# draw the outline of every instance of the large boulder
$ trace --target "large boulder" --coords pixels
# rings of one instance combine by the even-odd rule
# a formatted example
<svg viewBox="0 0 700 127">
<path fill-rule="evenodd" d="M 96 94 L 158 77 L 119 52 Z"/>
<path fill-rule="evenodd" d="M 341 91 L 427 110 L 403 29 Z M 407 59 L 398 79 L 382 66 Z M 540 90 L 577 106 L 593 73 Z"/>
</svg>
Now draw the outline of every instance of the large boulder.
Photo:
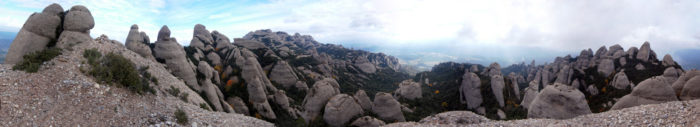
<svg viewBox="0 0 700 127">
<path fill-rule="evenodd" d="M 221 92 L 217 86 L 213 84 L 211 79 L 216 77 L 214 70 L 207 62 L 203 61 L 199 61 L 197 68 L 198 73 L 200 73 L 204 75 L 204 79 L 199 79 L 198 82 L 203 87 L 202 91 L 212 105 L 212 108 L 216 111 L 224 111 L 224 106 L 229 106 L 227 105 L 221 105 L 224 103 L 219 101 L 224 98 L 222 97 L 224 96 L 218 96 L 222 93 Z"/>
<path fill-rule="evenodd" d="M 671 66 L 676 65 L 676 63 L 671 56 L 672 55 L 666 54 L 663 58 L 662 65 L 665 66 Z"/>
<path fill-rule="evenodd" d="M 15 38 L 12 42 L 8 51 L 6 55 L 4 63 L 7 64 L 15 64 L 20 62 L 23 60 L 23 56 L 27 54 L 43 50 L 52 42 L 56 40 L 58 36 L 61 31 L 59 31 L 62 21 L 61 17 L 63 10 L 61 6 L 55 3 L 48 6 L 40 13 L 35 13 L 29 16 L 29 17 L 17 34 Z"/>
<path fill-rule="evenodd" d="M 598 67 L 597 72 L 602 74 L 602 75 L 606 77 L 613 73 L 615 71 L 615 67 L 614 62 L 612 59 L 602 59 L 599 64 Z"/>
<path fill-rule="evenodd" d="M 346 125 L 344 124 L 348 122 L 354 117 L 363 114 L 364 112 L 360 105 L 356 101 L 353 97 L 346 94 L 339 94 L 332 97 L 325 106 L 323 117 L 326 123 L 332 126 L 336 127 Z"/>
<path fill-rule="evenodd" d="M 58 39 L 57 44 L 56 42 L 56 47 L 61 48 L 69 48 L 75 45 L 85 43 L 89 43 L 93 42 L 93 39 L 88 34 L 79 32 L 71 31 L 63 31 Z"/>
<path fill-rule="evenodd" d="M 556 83 L 553 85 L 549 85 L 544 88 L 537 96 L 530 105 L 528 109 L 528 118 L 543 118 L 562 119 L 566 119 L 575 117 L 581 115 L 590 114 L 591 111 L 587 104 L 585 99 L 585 95 L 579 91 L 575 88 L 560 83 Z"/>
<path fill-rule="evenodd" d="M 688 80 L 697 76 L 700 76 L 700 71 L 696 70 L 691 70 L 686 72 L 681 74 L 681 75 L 672 85 L 672 87 L 677 95 L 681 95 L 680 94 L 682 90 L 685 86 L 686 85 Z"/>
<path fill-rule="evenodd" d="M 637 53 L 636 58 L 636 59 L 640 60 L 644 62 L 647 62 L 649 59 L 651 55 L 651 51 L 650 44 L 649 42 L 644 42 L 643 44 Z"/>
<path fill-rule="evenodd" d="M 207 45 L 212 45 L 214 40 L 212 36 L 205 26 L 201 24 L 196 24 L 193 31 L 193 37 L 190 43 L 190 46 L 194 47 L 201 50 L 205 50 Z"/>
<path fill-rule="evenodd" d="M 231 43 L 230 39 L 226 36 L 222 34 L 217 31 L 213 31 L 211 34 L 214 40 L 214 44 L 216 45 L 215 49 L 217 50 L 221 50 L 226 48 L 234 46 Z"/>
<path fill-rule="evenodd" d="M 680 94 L 679 98 L 682 100 L 692 100 L 700 98 L 700 76 L 695 76 L 686 82 L 680 93 Z"/>
<path fill-rule="evenodd" d="M 626 72 L 620 72 L 616 74 L 615 75 L 611 83 L 612 86 L 617 89 L 625 89 L 630 88 L 629 86 L 631 83 L 631 81 L 630 81 L 625 73 Z"/>
<path fill-rule="evenodd" d="M 68 31 L 72 31 L 81 32 L 89 34 L 89 30 L 93 28 L 95 24 L 94 21 L 93 17 L 88 9 L 84 6 L 80 5 L 76 5 L 71 8 L 65 16 L 65 20 L 63 22 L 63 29 Z"/>
<path fill-rule="evenodd" d="M 191 66 L 186 58 L 186 54 L 183 48 L 175 39 L 170 37 L 170 31 L 167 26 L 163 26 L 159 32 L 157 41 L 154 44 L 153 53 L 156 59 L 160 62 L 164 62 L 168 70 L 170 70 L 173 75 L 184 80 L 186 84 L 199 93 L 202 90 L 197 82 L 195 72 L 193 67 Z"/>
<path fill-rule="evenodd" d="M 504 101 L 503 89 L 505 88 L 505 83 L 503 77 L 500 75 L 494 75 L 492 76 L 491 77 L 491 88 L 494 95 L 500 107 L 504 107 L 505 106 Z"/>
<path fill-rule="evenodd" d="M 555 81 L 555 83 L 567 84 L 571 84 L 571 79 L 573 74 L 573 70 L 569 65 L 565 65 L 565 66 L 561 68 L 559 72 L 557 73 L 557 77 Z"/>
<path fill-rule="evenodd" d="M 356 100 L 360 105 L 362 108 L 362 109 L 371 111 L 373 104 L 369 97 L 367 95 L 365 91 L 360 89 L 353 95 Z"/>
<path fill-rule="evenodd" d="M 249 115 L 249 110 L 244 101 L 239 97 L 233 96 L 234 97 L 230 97 L 226 100 L 228 104 L 229 103 L 236 113 L 247 115 Z"/>
<path fill-rule="evenodd" d="M 521 99 L 520 96 L 520 91 L 519 84 L 525 82 L 523 77 L 520 75 L 513 72 L 511 72 L 510 74 L 509 72 L 508 78 L 510 79 L 512 86 L 511 84 L 512 89 L 514 92 L 517 99 Z"/>
<path fill-rule="evenodd" d="M 211 60 L 212 65 L 216 66 L 220 66 L 222 65 L 222 61 L 220 56 L 216 53 L 214 52 L 210 52 L 210 53 L 206 55 L 207 58 L 210 62 Z"/>
<path fill-rule="evenodd" d="M 681 73 L 682 72 L 678 72 L 678 70 L 674 67 L 668 67 L 668 68 L 664 70 L 663 77 L 667 80 L 665 81 L 669 84 L 672 84 L 680 77 Z"/>
<path fill-rule="evenodd" d="M 473 72 L 466 72 L 462 77 L 462 82 L 459 89 L 460 93 L 460 97 L 461 103 L 466 103 L 468 109 L 473 109 L 479 107 L 483 101 L 480 88 L 481 82 L 480 78 Z"/>
<path fill-rule="evenodd" d="M 289 88 L 293 86 L 297 82 L 298 78 L 296 74 L 294 72 L 292 68 L 289 64 L 283 60 L 278 60 L 275 65 L 270 72 L 269 77 L 271 81 L 281 85 L 285 88 Z"/>
<path fill-rule="evenodd" d="M 692 100 L 700 98 L 700 71 L 696 70 L 690 70 L 683 74 L 673 83 L 672 87 L 681 100 Z"/>
<path fill-rule="evenodd" d="M 382 121 L 373 117 L 369 116 L 365 116 L 357 119 L 351 123 L 352 126 L 363 127 L 375 127 L 384 126 L 385 124 L 386 123 Z"/>
<path fill-rule="evenodd" d="M 382 92 L 378 92 L 375 96 L 373 103 L 374 104 L 372 110 L 379 118 L 385 120 L 385 121 L 396 122 L 396 121 L 401 122 L 405 121 L 404 115 L 402 114 L 401 107 L 400 103 L 391 96 L 393 95 L 386 93 Z"/>
<path fill-rule="evenodd" d="M 261 115 L 266 118 L 271 119 L 276 119 L 276 115 L 275 114 L 271 108 L 269 102 L 267 101 L 267 97 L 263 83 L 262 79 L 260 77 L 256 77 L 251 80 L 245 80 L 248 82 L 247 85 L 247 89 L 249 96 L 249 101 L 254 109 Z"/>
<path fill-rule="evenodd" d="M 536 97 L 539 93 L 539 82 L 537 81 L 532 81 L 528 84 L 530 85 L 524 90 L 525 92 L 524 96 L 522 100 L 521 105 L 522 106 L 527 109 L 531 103 Z"/>
<path fill-rule="evenodd" d="M 294 110 L 290 105 L 290 98 L 286 96 L 286 92 L 282 90 L 279 90 L 275 92 L 273 96 L 273 101 L 285 111 L 293 118 L 295 119 L 298 117 L 296 111 L 298 110 Z"/>
<path fill-rule="evenodd" d="M 420 123 L 425 124 L 440 124 L 455 125 L 459 125 L 476 124 L 484 122 L 488 122 L 491 121 L 487 118 L 481 115 L 479 115 L 469 111 L 447 111 L 449 112 L 444 112 L 430 116 L 424 118 L 419 121 Z"/>
<path fill-rule="evenodd" d="M 359 56 L 353 60 L 354 64 L 353 65 L 359 69 L 361 71 L 365 73 L 373 73 L 377 71 L 377 70 L 376 66 L 369 61 L 366 55 L 362 55 L 364 56 Z"/>
<path fill-rule="evenodd" d="M 251 102 L 253 106 L 252 108 L 254 109 L 265 118 L 276 119 L 276 117 L 267 100 L 267 95 L 268 91 L 273 92 L 278 91 L 275 89 L 269 89 L 272 85 L 265 75 L 255 55 L 251 52 L 244 49 L 239 51 L 233 51 L 241 53 L 235 57 L 236 63 L 241 69 L 241 76 L 246 83 L 247 89 L 249 96 L 249 102 Z"/>
<path fill-rule="evenodd" d="M 662 76 L 657 76 L 645 80 L 639 83 L 632 91 L 632 93 L 624 96 L 617 102 L 612 106 L 611 110 L 621 109 L 636 106 L 648 104 L 656 104 L 671 101 L 676 101 L 678 100 L 671 86 L 665 80 Z"/>
<path fill-rule="evenodd" d="M 411 100 L 419 98 L 423 97 L 422 96 L 422 88 L 420 87 L 420 83 L 414 81 L 409 79 L 410 80 L 405 80 L 400 83 L 399 86 L 399 87 L 394 93 L 397 98 L 405 98 Z"/>
<path fill-rule="evenodd" d="M 150 48 L 148 44 L 150 43 L 147 36 L 142 32 L 140 34 L 138 26 L 135 24 L 133 25 L 132 25 L 126 39 L 125 44 L 126 48 L 146 58 L 153 58 L 151 49 Z"/>
<path fill-rule="evenodd" d="M 316 119 L 316 118 L 329 100 L 332 97 L 340 93 L 339 89 L 339 85 L 334 79 L 330 78 L 325 78 L 325 79 L 318 81 L 314 84 L 305 97 L 302 103 L 302 107 L 305 109 L 302 113 L 302 116 L 307 122 Z"/>
</svg>

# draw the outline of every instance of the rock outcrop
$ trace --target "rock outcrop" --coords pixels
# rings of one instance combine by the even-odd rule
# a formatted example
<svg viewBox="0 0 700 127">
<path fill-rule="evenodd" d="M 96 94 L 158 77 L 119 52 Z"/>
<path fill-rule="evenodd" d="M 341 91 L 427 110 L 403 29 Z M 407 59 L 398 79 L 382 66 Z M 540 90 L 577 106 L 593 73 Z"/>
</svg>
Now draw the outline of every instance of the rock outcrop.
<svg viewBox="0 0 700 127">
<path fill-rule="evenodd" d="M 270 81 L 277 83 L 281 85 L 285 88 L 289 88 L 293 86 L 297 82 L 298 78 L 289 64 L 283 60 L 278 60 L 275 65 L 270 72 L 269 77 Z"/>
<path fill-rule="evenodd" d="M 58 39 L 56 43 L 56 47 L 61 48 L 68 48 L 74 45 L 82 43 L 88 43 L 92 42 L 92 37 L 89 36 L 90 30 L 95 26 L 94 20 L 89 10 L 84 6 L 80 5 L 76 5 L 71 8 L 66 14 L 64 18 L 63 25 L 63 31 Z"/>
<path fill-rule="evenodd" d="M 175 38 L 170 38 L 170 31 L 167 26 L 163 26 L 159 32 L 157 40 L 153 49 L 153 53 L 156 59 L 160 62 L 164 62 L 166 66 L 171 72 L 175 76 L 180 78 L 184 80 L 186 84 L 196 91 L 200 93 L 202 89 L 197 82 L 195 75 L 195 69 L 191 65 L 186 58 L 186 54 L 184 50 L 181 45 L 177 42 Z"/>
<path fill-rule="evenodd" d="M 227 103 L 229 103 L 236 113 L 247 115 L 251 115 L 249 114 L 249 110 L 245 103 L 240 97 L 234 97 L 236 96 L 227 98 Z"/>
<path fill-rule="evenodd" d="M 681 100 L 692 100 L 700 98 L 700 71 L 696 70 L 690 70 L 683 74 L 673 83 L 672 87 Z"/>
<path fill-rule="evenodd" d="M 316 119 L 316 118 L 329 100 L 332 97 L 340 93 L 339 88 L 339 84 L 335 80 L 330 78 L 326 78 L 313 84 L 312 88 L 310 90 L 307 94 L 302 103 L 304 110 L 302 116 L 307 122 Z"/>
<path fill-rule="evenodd" d="M 606 77 L 613 73 L 615 71 L 615 67 L 614 62 L 612 59 L 602 59 L 599 65 L 598 66 L 598 73 L 600 73 L 604 76 Z"/>
<path fill-rule="evenodd" d="M 504 107 L 505 106 L 504 101 L 503 89 L 505 88 L 505 83 L 503 77 L 500 75 L 494 75 L 492 76 L 491 77 L 491 88 L 496 99 L 500 107 Z"/>
<path fill-rule="evenodd" d="M 153 58 L 152 52 L 149 46 L 149 37 L 142 32 L 139 32 L 139 27 L 135 24 L 133 25 L 132 25 L 128 34 L 125 42 L 125 46 L 130 50 L 137 53 L 143 57 L 148 58 Z"/>
<path fill-rule="evenodd" d="M 373 103 L 374 104 L 372 110 L 375 114 L 377 114 L 379 118 L 388 121 L 393 121 L 391 122 L 398 121 L 400 122 L 405 120 L 404 116 L 401 110 L 401 106 L 399 102 L 393 98 L 391 94 L 386 93 L 382 92 L 378 92 L 375 96 Z"/>
<path fill-rule="evenodd" d="M 6 56 L 4 63 L 9 64 L 14 64 L 18 63 L 22 61 L 24 55 L 46 49 L 50 44 L 50 43 L 54 43 L 60 34 L 60 28 L 62 21 L 61 17 L 63 16 L 63 9 L 60 5 L 56 4 L 51 4 L 45 8 L 41 13 L 34 13 L 29 17 L 20 30 L 17 34 L 15 38 L 12 42 Z"/>
<path fill-rule="evenodd" d="M 636 59 L 640 60 L 644 62 L 648 62 L 650 58 L 651 54 L 651 52 L 650 43 L 648 42 L 644 42 L 644 43 L 641 47 L 637 53 L 636 58 Z"/>
<path fill-rule="evenodd" d="M 395 91 L 394 92 L 395 97 L 398 98 L 405 98 L 411 100 L 419 98 L 423 97 L 422 96 L 422 89 L 420 85 L 420 83 L 412 81 L 413 80 L 404 80 L 399 84 L 399 88 Z"/>
<path fill-rule="evenodd" d="M 679 70 L 673 67 L 669 67 L 665 69 L 663 73 L 663 77 L 667 80 L 666 81 L 668 84 L 672 84 L 680 77 L 681 73 L 680 71 L 679 73 Z"/>
<path fill-rule="evenodd" d="M 680 94 L 682 90 L 685 86 L 686 85 L 688 80 L 695 77 L 700 76 L 700 71 L 696 70 L 691 70 L 686 72 L 681 74 L 681 75 L 672 85 L 673 90 L 674 90 L 677 95 L 681 95 Z"/>
<path fill-rule="evenodd" d="M 369 97 L 367 95 L 365 91 L 360 89 L 354 95 L 354 97 L 358 103 L 363 108 L 361 109 L 371 111 L 373 104 Z"/>
<path fill-rule="evenodd" d="M 665 80 L 662 76 L 657 76 L 645 80 L 641 82 L 633 89 L 632 93 L 624 96 L 617 102 L 613 106 L 610 110 L 615 110 L 625 108 L 642 105 L 651 104 L 656 104 L 671 101 L 676 101 L 678 100 L 671 86 Z"/>
<path fill-rule="evenodd" d="M 522 106 L 526 109 L 530 107 L 529 106 L 534 99 L 536 98 L 539 93 L 539 83 L 536 81 L 532 81 L 528 84 L 530 85 L 524 90 L 525 92 L 524 96 L 522 100 L 521 105 Z"/>
<path fill-rule="evenodd" d="M 544 88 L 537 96 L 530 105 L 528 109 L 528 118 L 543 118 L 562 119 L 566 119 L 575 117 L 581 115 L 590 114 L 591 111 L 586 102 L 584 94 L 576 89 L 564 84 L 556 83 L 553 85 L 549 85 Z"/>
<path fill-rule="evenodd" d="M 460 99 L 461 103 L 466 103 L 467 105 L 467 109 L 474 109 L 480 106 L 482 102 L 483 102 L 480 88 L 481 82 L 480 78 L 474 73 L 472 72 L 466 72 L 462 77 L 462 82 L 459 89 L 460 93 Z"/>
<path fill-rule="evenodd" d="M 671 56 L 672 55 L 666 54 L 663 58 L 662 65 L 665 66 L 672 66 L 677 65 L 676 63 Z"/>
<path fill-rule="evenodd" d="M 325 122 L 332 126 L 337 126 L 335 127 L 346 125 L 344 124 L 348 122 L 354 117 L 363 114 L 363 110 L 353 97 L 346 94 L 339 94 L 332 97 L 325 106 L 324 115 L 323 113 L 323 118 Z"/>
<path fill-rule="evenodd" d="M 630 81 L 625 73 L 626 72 L 620 72 L 616 74 L 615 75 L 611 83 L 612 86 L 617 89 L 626 89 L 630 88 L 629 86 L 631 83 L 631 81 Z"/>
</svg>

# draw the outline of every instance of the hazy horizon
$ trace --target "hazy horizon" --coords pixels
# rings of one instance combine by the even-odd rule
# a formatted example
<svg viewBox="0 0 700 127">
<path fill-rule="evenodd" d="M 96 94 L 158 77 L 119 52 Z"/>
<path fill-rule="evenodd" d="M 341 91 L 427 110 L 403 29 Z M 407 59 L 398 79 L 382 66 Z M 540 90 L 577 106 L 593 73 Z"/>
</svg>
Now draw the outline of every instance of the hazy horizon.
<svg viewBox="0 0 700 127">
<path fill-rule="evenodd" d="M 666 54 L 671 54 L 681 65 L 697 68 L 692 53 L 700 51 L 700 28 L 700 1 L 684 0 L 669 1 L 659 0 L 589 1 L 482 1 L 440 0 L 436 1 L 402 0 L 375 1 L 369 0 L 319 0 L 282 0 L 260 1 L 250 0 L 228 1 L 184 1 L 180 0 L 168 1 L 157 0 L 149 1 L 117 1 L 38 0 L 34 1 L 9 0 L 0 2 L 0 21 L 0 31 L 17 33 L 31 13 L 39 12 L 51 3 L 58 3 L 66 10 L 75 5 L 84 5 L 90 9 L 97 23 L 91 33 L 94 38 L 104 34 L 123 43 L 132 24 L 138 24 L 140 29 L 153 38 L 162 25 L 168 25 L 180 44 L 189 46 L 194 24 L 203 24 L 211 31 L 217 30 L 231 38 L 239 38 L 249 32 L 261 29 L 268 29 L 313 36 L 320 43 L 340 44 L 345 47 L 383 53 L 398 57 L 402 63 L 426 68 L 445 61 L 467 62 L 487 65 L 492 62 L 498 62 L 503 66 L 536 60 L 538 64 L 553 61 L 555 57 L 570 55 L 577 56 L 581 50 L 590 48 L 595 51 L 601 46 L 610 46 L 619 43 L 626 51 L 630 46 L 640 47 L 643 42 L 649 41 L 660 59 Z"/>
</svg>

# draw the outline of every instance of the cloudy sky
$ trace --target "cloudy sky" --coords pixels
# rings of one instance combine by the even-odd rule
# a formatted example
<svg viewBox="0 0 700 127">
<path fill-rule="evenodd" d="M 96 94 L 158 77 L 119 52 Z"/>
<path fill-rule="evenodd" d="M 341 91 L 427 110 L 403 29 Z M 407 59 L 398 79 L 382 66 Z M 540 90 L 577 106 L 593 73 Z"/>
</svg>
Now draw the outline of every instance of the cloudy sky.
<svg viewBox="0 0 700 127">
<path fill-rule="evenodd" d="M 175 0 L 131 1 L 109 0 L 80 1 L 76 0 L 1 0 L 0 5 L 0 31 L 17 32 L 31 13 L 38 12 L 51 3 L 60 3 L 66 10 L 77 4 L 88 6 L 95 18 L 96 25 L 91 34 L 94 38 L 104 33 L 111 38 L 124 42 L 131 24 L 136 24 L 149 35 L 155 37 L 161 25 L 168 25 L 180 44 L 188 45 L 192 37 L 192 30 L 195 24 L 203 24 L 210 30 L 216 30 L 232 38 L 241 37 L 251 31 L 262 29 L 312 35 L 315 39 L 323 43 L 341 44 L 350 48 L 381 52 L 399 57 L 402 63 L 421 65 L 425 67 L 444 61 L 469 62 L 487 64 L 494 61 L 506 65 L 523 62 L 529 63 L 533 58 L 539 63 L 550 61 L 556 56 L 563 56 L 567 54 L 577 55 L 582 49 L 591 48 L 595 50 L 604 45 L 620 44 L 624 47 L 639 46 L 645 41 L 651 42 L 652 48 L 661 56 L 683 50 L 700 49 L 700 0 L 584 0 L 580 1 L 546 0 L 509 1 L 491 0 L 487 1 L 453 0 L 272 0 L 268 1 L 252 0 L 193 1 Z M 674 58 L 683 63 L 683 58 Z"/>
</svg>

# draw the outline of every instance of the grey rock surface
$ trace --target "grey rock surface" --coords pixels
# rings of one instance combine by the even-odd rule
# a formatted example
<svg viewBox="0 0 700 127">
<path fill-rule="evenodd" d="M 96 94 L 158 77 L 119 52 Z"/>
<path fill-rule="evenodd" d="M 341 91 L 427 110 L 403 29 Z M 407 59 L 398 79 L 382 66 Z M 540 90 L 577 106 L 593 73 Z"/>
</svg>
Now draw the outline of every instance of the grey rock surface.
<svg viewBox="0 0 700 127">
<path fill-rule="evenodd" d="M 310 121 L 314 119 L 319 115 L 321 110 L 323 110 L 324 106 L 328 102 L 330 98 L 340 93 L 339 89 L 339 85 L 334 79 L 328 78 L 324 79 L 316 82 L 307 94 L 302 103 L 304 110 L 302 116 L 305 120 Z"/>
<path fill-rule="evenodd" d="M 466 72 L 462 77 L 462 82 L 459 89 L 460 93 L 460 99 L 462 103 L 466 103 L 468 109 L 473 109 L 479 107 L 483 101 L 480 88 L 481 82 L 479 78 L 475 73 L 471 72 Z"/>
<path fill-rule="evenodd" d="M 361 89 L 360 89 L 353 95 L 356 100 L 361 107 L 365 110 L 371 111 L 373 104 L 369 97 L 367 95 L 365 91 Z"/>
<path fill-rule="evenodd" d="M 591 111 L 586 102 L 584 94 L 579 91 L 575 88 L 559 83 L 555 83 L 554 85 L 549 85 L 544 88 L 537 96 L 530 105 L 528 109 L 528 118 L 541 118 L 562 119 L 566 119 L 575 117 L 580 115 L 591 114 Z"/>
<path fill-rule="evenodd" d="M 413 81 L 409 79 L 410 80 L 405 80 L 400 83 L 399 84 L 399 88 L 395 91 L 394 92 L 395 96 L 399 98 L 405 98 L 411 100 L 419 98 L 423 97 L 422 96 L 422 89 L 420 85 L 420 83 L 416 82 Z"/>
<path fill-rule="evenodd" d="M 492 76 L 491 77 L 491 88 L 496 99 L 500 107 L 504 107 L 505 106 L 504 101 L 503 89 L 505 88 L 505 83 L 503 77 L 500 75 L 494 75 Z"/>
<path fill-rule="evenodd" d="M 153 58 L 151 48 L 147 45 L 150 43 L 149 40 L 148 36 L 143 32 L 139 32 L 139 27 L 135 24 L 133 25 L 132 25 L 128 34 L 125 42 L 125 46 L 130 50 L 137 53 L 142 56 L 146 58 Z"/>
<path fill-rule="evenodd" d="M 58 38 L 59 28 L 62 22 L 62 20 L 59 15 L 64 12 L 61 6 L 57 4 L 51 4 L 44 9 L 41 13 L 35 13 L 29 16 L 29 17 L 17 34 L 12 42 L 8 51 L 5 57 L 4 64 L 15 64 L 20 62 L 23 60 L 23 56 L 27 54 L 43 50 L 52 42 Z"/>
<path fill-rule="evenodd" d="M 202 90 L 197 82 L 195 70 L 189 63 L 185 56 L 187 55 L 182 47 L 175 39 L 170 37 L 170 31 L 167 26 L 163 26 L 158 34 L 158 38 L 154 45 L 153 52 L 155 58 L 160 59 L 164 61 L 167 69 L 170 70 L 173 75 L 184 80 L 186 84 L 199 93 Z"/>
<path fill-rule="evenodd" d="M 651 53 L 650 43 L 648 42 L 644 42 L 643 44 L 637 53 L 636 58 L 636 59 L 640 60 L 644 62 L 647 62 L 649 60 Z"/>
<path fill-rule="evenodd" d="M 358 116 L 364 113 L 364 112 L 360 105 L 356 101 L 353 97 L 346 94 L 339 94 L 334 96 L 329 100 L 325 106 L 324 115 L 323 113 L 323 118 L 327 124 L 331 125 L 336 127 L 345 125 L 345 123 L 349 122 L 353 117 Z"/>
<path fill-rule="evenodd" d="M 678 101 L 678 100 L 671 86 L 665 80 L 662 76 L 657 76 L 645 80 L 641 82 L 633 89 L 632 93 L 624 96 L 617 102 L 613 106 L 610 110 L 614 110 L 636 106 L 648 104 L 655 104 L 672 101 Z"/>
<path fill-rule="evenodd" d="M 391 94 L 386 93 L 382 92 L 378 92 L 375 96 L 373 103 L 374 105 L 371 111 L 378 115 L 379 118 L 388 121 L 397 121 L 401 122 L 405 120 L 404 116 L 401 110 L 401 106 L 399 102 L 393 98 Z"/>
<path fill-rule="evenodd" d="M 269 77 L 270 81 L 277 83 L 281 85 L 285 88 L 289 88 L 296 84 L 298 79 L 298 78 L 291 66 L 286 62 L 283 60 L 278 60 L 270 72 Z"/>
</svg>

